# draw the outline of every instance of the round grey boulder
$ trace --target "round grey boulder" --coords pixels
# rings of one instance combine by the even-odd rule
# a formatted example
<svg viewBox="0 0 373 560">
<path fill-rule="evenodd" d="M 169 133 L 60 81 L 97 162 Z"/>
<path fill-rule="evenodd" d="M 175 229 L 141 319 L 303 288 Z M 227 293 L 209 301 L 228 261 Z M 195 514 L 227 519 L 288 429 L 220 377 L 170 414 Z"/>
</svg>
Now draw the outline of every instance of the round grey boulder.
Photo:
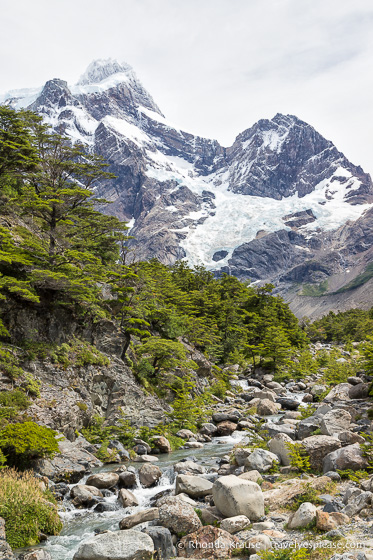
<svg viewBox="0 0 373 560">
<path fill-rule="evenodd" d="M 149 535 L 135 530 L 123 530 L 125 531 L 111 532 L 100 534 L 83 542 L 77 552 L 72 560 L 151 560 L 154 550 L 154 546 L 153 541 Z"/>
</svg>

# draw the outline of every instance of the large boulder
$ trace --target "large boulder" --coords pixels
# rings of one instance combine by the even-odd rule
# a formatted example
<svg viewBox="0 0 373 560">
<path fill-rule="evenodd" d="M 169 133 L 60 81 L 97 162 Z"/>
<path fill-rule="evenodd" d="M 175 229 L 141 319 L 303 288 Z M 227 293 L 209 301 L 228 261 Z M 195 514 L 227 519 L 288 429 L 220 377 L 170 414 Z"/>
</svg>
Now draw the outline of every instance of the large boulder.
<svg viewBox="0 0 373 560">
<path fill-rule="evenodd" d="M 89 452 L 72 442 L 67 440 L 63 440 L 58 442 L 60 453 L 56 454 L 52 459 L 40 459 L 33 461 L 30 465 L 34 471 L 43 476 L 45 476 L 54 482 L 64 482 L 75 483 L 79 482 L 82 478 L 90 469 L 102 466 L 102 462 L 96 458 L 93 454 Z"/>
<path fill-rule="evenodd" d="M 329 402 L 348 401 L 350 400 L 349 393 L 351 386 L 349 383 L 340 383 L 331 389 L 331 390 L 324 399 L 325 402 Z"/>
<path fill-rule="evenodd" d="M 213 526 L 207 526 L 201 528 L 195 532 L 182 538 L 178 545 L 179 554 L 186 558 L 216 559 L 223 558 L 221 559 L 231 558 L 233 549 L 238 548 L 239 539 L 226 531 Z"/>
<path fill-rule="evenodd" d="M 87 485 L 93 486 L 99 489 L 108 489 L 112 488 L 118 484 L 119 478 L 119 474 L 112 472 L 107 473 L 103 472 L 104 473 L 97 473 L 92 475 L 88 477 L 87 482 L 86 480 Z"/>
<path fill-rule="evenodd" d="M 340 448 L 341 447 L 341 443 L 338 438 L 324 435 L 314 435 L 306 438 L 302 440 L 302 445 L 309 456 L 310 460 L 310 464 L 311 468 L 317 471 L 323 471 L 323 462 L 326 455 Z"/>
<path fill-rule="evenodd" d="M 279 433 L 284 433 L 288 435 L 293 439 L 295 439 L 295 431 L 294 427 L 286 425 L 282 425 L 271 422 L 266 422 L 266 423 L 262 425 L 261 429 L 267 432 L 270 437 L 274 437 L 275 436 Z"/>
<path fill-rule="evenodd" d="M 75 507 L 85 506 L 89 507 L 97 503 L 97 497 L 103 498 L 103 495 L 95 486 L 83 485 L 77 485 L 72 488 L 70 492 L 70 496 L 73 500 L 73 503 Z"/>
<path fill-rule="evenodd" d="M 288 410 L 294 411 L 298 409 L 300 405 L 300 401 L 297 400 L 292 398 L 286 397 L 278 397 L 276 401 L 283 409 Z"/>
<path fill-rule="evenodd" d="M 215 424 L 209 423 L 204 423 L 201 428 L 199 432 L 200 434 L 205 435 L 212 437 L 216 434 L 217 430 L 217 428 Z"/>
<path fill-rule="evenodd" d="M 212 493 L 212 489 L 213 485 L 208 479 L 197 476 L 194 476 L 179 474 L 176 479 L 176 488 L 175 492 L 177 496 L 177 494 L 184 493 L 193 498 L 200 498 Z"/>
<path fill-rule="evenodd" d="M 332 436 L 337 435 L 341 432 L 348 430 L 351 422 L 351 416 L 348 412 L 344 410 L 339 408 L 335 408 L 324 415 L 321 420 L 320 425 L 320 430 L 322 435 Z"/>
<path fill-rule="evenodd" d="M 289 448 L 287 444 L 292 444 L 293 440 L 286 434 L 280 433 L 273 438 L 268 442 L 268 447 L 270 452 L 274 453 L 279 459 L 280 463 L 285 466 L 290 466 L 290 453 Z"/>
<path fill-rule="evenodd" d="M 154 545 L 152 540 L 149 535 L 135 530 L 125 530 L 127 531 L 109 532 L 97 535 L 83 542 L 74 556 L 73 560 L 151 560 L 154 552 Z"/>
<path fill-rule="evenodd" d="M 156 554 L 155 557 L 164 560 L 168 560 L 175 557 L 177 553 L 173 544 L 172 540 L 172 536 L 169 530 L 164 527 L 150 526 L 143 530 L 144 533 L 148 534 L 151 538 L 153 542 Z"/>
<path fill-rule="evenodd" d="M 350 399 L 366 399 L 369 395 L 369 391 L 370 385 L 365 383 L 360 383 L 351 387 L 348 394 Z"/>
<path fill-rule="evenodd" d="M 317 415 L 313 415 L 300 421 L 297 425 L 296 434 L 297 432 L 297 439 L 303 440 L 304 439 L 311 436 L 315 431 L 315 430 L 319 429 L 321 418 L 316 416 Z"/>
<path fill-rule="evenodd" d="M 193 507 L 181 499 L 168 499 L 164 504 L 159 507 L 159 524 L 167 528 L 172 532 L 176 534 L 183 533 L 188 534 L 194 532 L 202 526 L 201 522 Z"/>
<path fill-rule="evenodd" d="M 257 413 L 261 416 L 268 416 L 276 414 L 281 408 L 281 405 L 269 399 L 263 399 L 258 402 L 257 409 Z"/>
<path fill-rule="evenodd" d="M 138 501 L 134 494 L 128 490 L 123 488 L 119 491 L 118 498 L 119 503 L 121 504 L 123 508 L 136 506 L 138 505 Z"/>
<path fill-rule="evenodd" d="M 228 420 L 221 422 L 217 425 L 217 430 L 216 435 L 221 436 L 227 436 L 232 434 L 237 428 L 237 424 Z"/>
<path fill-rule="evenodd" d="M 289 529 L 293 529 L 304 528 L 308 526 L 315 521 L 316 517 L 316 506 L 309 502 L 303 502 L 300 506 L 296 512 L 291 515 L 288 521 L 287 525 Z"/>
<path fill-rule="evenodd" d="M 365 470 L 368 465 L 367 459 L 363 455 L 360 445 L 357 443 L 336 450 L 328 454 L 323 461 L 323 472 L 325 473 L 329 471 L 344 470 L 351 470 L 355 471 L 360 470 Z"/>
<path fill-rule="evenodd" d="M 238 515 L 244 515 L 252 521 L 256 521 L 264 515 L 264 501 L 262 492 L 259 485 L 254 482 L 240 478 L 234 475 L 228 475 L 220 478 L 214 483 L 212 491 L 215 505 L 226 517 L 234 517 Z"/>
<path fill-rule="evenodd" d="M 120 488 L 132 488 L 136 487 L 137 484 L 136 475 L 134 472 L 128 471 L 119 474 L 119 480 L 118 484 Z"/>
<path fill-rule="evenodd" d="M 149 488 L 156 485 L 161 477 L 162 476 L 162 472 L 159 467 L 152 464 L 147 463 L 142 465 L 138 472 L 140 482 L 145 488 Z"/>
<path fill-rule="evenodd" d="M 253 397 L 256 399 L 264 400 L 264 399 L 273 401 L 274 403 L 277 397 L 276 393 L 274 391 L 266 390 L 258 390 L 253 393 Z"/>
<path fill-rule="evenodd" d="M 206 470 L 203 466 L 196 463 L 193 461 L 189 460 L 187 461 L 182 461 L 177 463 L 173 466 L 175 473 L 182 474 L 186 474 L 197 475 L 205 473 Z"/>
<path fill-rule="evenodd" d="M 234 448 L 233 455 L 234 453 L 235 462 L 236 462 L 238 466 L 244 466 L 245 462 L 247 458 L 252 452 L 252 450 L 248 448 L 243 448 L 239 447 L 235 449 Z"/>
<path fill-rule="evenodd" d="M 163 436 L 158 436 L 160 437 L 154 437 L 152 441 L 157 448 L 159 449 L 160 453 L 168 453 L 172 452 L 171 445 L 168 439 Z"/>
<path fill-rule="evenodd" d="M 245 467 L 249 470 L 256 470 L 260 472 L 266 472 L 270 470 L 275 464 L 279 462 L 277 455 L 269 451 L 260 448 L 256 448 L 247 458 L 245 462 Z"/>
<path fill-rule="evenodd" d="M 159 511 L 158 508 L 149 508 L 139 512 L 129 515 L 122 519 L 119 525 L 121 530 L 130 529 L 135 526 L 140 524 L 158 519 L 159 515 Z"/>
</svg>

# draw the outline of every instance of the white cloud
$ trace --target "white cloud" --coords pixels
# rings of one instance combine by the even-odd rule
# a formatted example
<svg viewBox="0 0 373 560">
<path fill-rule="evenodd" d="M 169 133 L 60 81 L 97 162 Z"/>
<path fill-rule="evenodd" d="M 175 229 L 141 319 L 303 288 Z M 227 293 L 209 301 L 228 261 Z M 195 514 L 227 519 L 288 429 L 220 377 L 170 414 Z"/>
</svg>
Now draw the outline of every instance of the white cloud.
<svg viewBox="0 0 373 560">
<path fill-rule="evenodd" d="M 169 119 L 198 134 L 216 138 L 225 145 L 231 144 L 235 136 L 260 118 L 272 117 L 276 112 L 291 113 L 309 122 L 328 138 L 355 163 L 372 172 L 373 135 L 370 130 L 373 114 L 371 95 L 373 83 L 373 7 L 370 0 L 237 0 L 61 0 L 2 0 L 2 19 L 0 92 L 17 87 L 36 86 L 55 76 L 74 83 L 92 59 L 110 57 L 129 62 Z"/>
</svg>

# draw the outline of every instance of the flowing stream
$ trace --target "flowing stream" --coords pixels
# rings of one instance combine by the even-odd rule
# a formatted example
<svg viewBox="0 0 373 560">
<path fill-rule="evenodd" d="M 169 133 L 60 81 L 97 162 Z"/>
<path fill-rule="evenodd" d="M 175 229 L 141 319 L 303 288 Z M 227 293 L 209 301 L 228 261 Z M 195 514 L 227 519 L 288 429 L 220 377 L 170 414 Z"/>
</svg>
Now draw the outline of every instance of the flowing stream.
<svg viewBox="0 0 373 560">
<path fill-rule="evenodd" d="M 76 509 L 68 499 L 64 500 L 63 505 L 64 511 L 59 512 L 64 525 L 62 532 L 59 536 L 51 537 L 39 547 L 49 552 L 53 560 L 72 560 L 82 541 L 86 540 L 98 532 L 108 530 L 119 531 L 119 522 L 127 515 L 150 507 L 152 498 L 160 492 L 174 488 L 175 484 L 175 477 L 173 465 L 183 459 L 190 458 L 206 467 L 217 467 L 219 458 L 230 452 L 235 444 L 242 440 L 247 435 L 245 431 L 236 431 L 230 436 L 213 438 L 212 442 L 204 444 L 204 448 L 196 449 L 181 449 L 170 454 L 158 455 L 159 461 L 155 464 L 164 472 L 156 487 L 145 489 L 137 480 L 137 487 L 130 490 L 136 497 L 139 503 L 137 507 L 123 508 L 114 511 L 99 513 L 89 509 Z M 115 464 L 110 464 L 94 470 L 94 472 L 112 471 L 121 465 Z M 288 391 L 284 396 L 301 401 L 304 393 L 292 393 Z M 245 391 L 248 387 L 247 380 L 237 380 L 231 384 L 239 385 Z M 105 497 L 105 502 L 117 503 L 117 495 L 113 493 L 110 497 Z M 277 422 L 282 414 L 264 417 L 268 421 Z M 137 469 L 144 463 L 129 463 Z M 84 484 L 88 477 L 88 475 L 79 481 L 79 484 Z M 140 529 L 147 524 L 141 524 Z M 128 463 L 123 463 L 128 467 Z"/>
<path fill-rule="evenodd" d="M 91 509 L 75 509 L 70 500 L 65 500 L 63 504 L 65 511 L 60 512 L 64 527 L 60 535 L 55 537 L 51 537 L 39 547 L 49 552 L 53 560 L 71 560 L 82 541 L 92 536 L 98 531 L 110 530 L 115 531 L 119 530 L 119 522 L 127 515 L 144 509 L 150 506 L 150 500 L 160 492 L 174 488 L 175 482 L 175 477 L 172 465 L 183 459 L 195 457 L 197 462 L 207 467 L 216 466 L 219 458 L 231 451 L 232 447 L 246 436 L 246 431 L 236 431 L 230 436 L 214 438 L 212 442 L 205 444 L 203 448 L 197 449 L 181 449 L 170 454 L 158 455 L 159 461 L 155 464 L 164 472 L 156 487 L 145 489 L 138 483 L 136 488 L 130 491 L 138 498 L 139 506 L 128 508 L 121 508 L 115 511 L 100 513 L 95 512 Z M 94 472 L 112 471 L 117 468 L 119 464 L 110 464 L 94 470 Z M 111 497 L 105 497 L 106 502 L 117 503 L 117 496 L 113 493 Z M 143 463 L 130 463 L 134 468 L 140 468 Z M 84 484 L 88 476 L 85 476 L 78 484 Z"/>
</svg>

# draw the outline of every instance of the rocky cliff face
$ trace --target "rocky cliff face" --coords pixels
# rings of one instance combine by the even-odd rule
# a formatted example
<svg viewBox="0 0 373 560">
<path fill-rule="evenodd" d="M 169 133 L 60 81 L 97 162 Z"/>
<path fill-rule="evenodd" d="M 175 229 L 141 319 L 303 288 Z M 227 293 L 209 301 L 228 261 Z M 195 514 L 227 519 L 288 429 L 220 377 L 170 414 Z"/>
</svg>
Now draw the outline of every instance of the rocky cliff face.
<svg viewBox="0 0 373 560">
<path fill-rule="evenodd" d="M 291 115 L 277 114 L 272 120 L 261 120 L 240 134 L 230 148 L 222 147 L 217 141 L 194 136 L 169 123 L 129 66 L 110 60 L 93 62 L 74 87 L 59 79 L 49 80 L 41 90 L 25 90 L 6 94 L 0 100 L 15 107 L 28 107 L 42 115 L 54 128 L 65 131 L 73 141 L 81 141 L 106 159 L 117 179 L 97 186 L 97 194 L 111 202 L 103 210 L 130 222 L 133 259 L 157 258 L 166 264 L 185 257 L 191 264 L 202 264 L 218 273 L 227 272 L 252 281 L 273 281 L 282 293 L 300 296 L 308 283 L 330 295 L 364 271 L 371 261 L 371 227 L 373 207 L 373 186 L 370 176 L 348 161 L 342 153 L 308 124 Z"/>
</svg>

